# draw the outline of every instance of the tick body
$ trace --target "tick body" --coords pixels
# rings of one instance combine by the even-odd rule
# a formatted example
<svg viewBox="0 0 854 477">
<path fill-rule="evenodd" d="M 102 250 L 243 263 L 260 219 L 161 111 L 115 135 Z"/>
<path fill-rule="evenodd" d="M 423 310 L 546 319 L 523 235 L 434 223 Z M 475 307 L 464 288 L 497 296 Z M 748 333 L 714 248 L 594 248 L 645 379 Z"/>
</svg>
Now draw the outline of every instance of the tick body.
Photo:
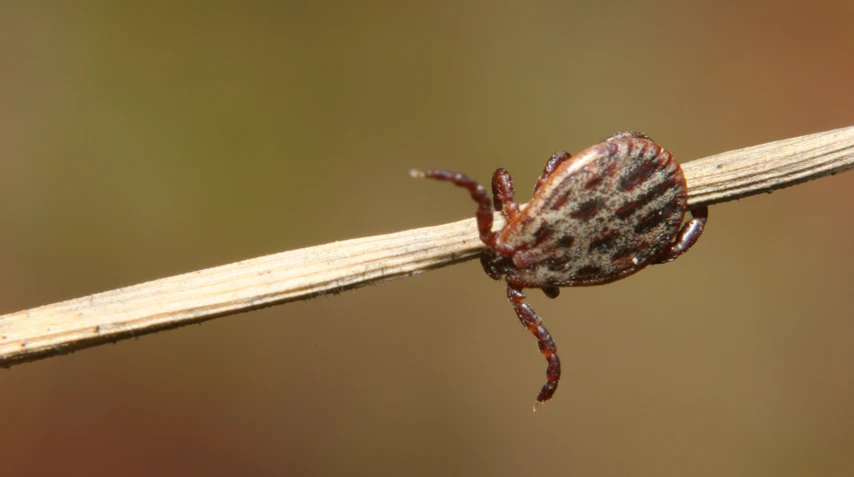
<svg viewBox="0 0 854 477">
<path fill-rule="evenodd" d="M 648 265 L 672 261 L 691 247 L 703 232 L 708 213 L 706 207 L 688 209 L 686 181 L 679 165 L 668 151 L 643 134 L 631 132 L 621 132 L 572 156 L 563 151 L 551 156 L 535 186 L 532 198 L 523 210 L 515 201 L 512 179 L 504 168 L 496 169 L 492 179 L 493 201 L 483 186 L 467 175 L 439 169 L 424 171 L 423 177 L 451 182 L 466 189 L 478 206 L 476 216 L 481 239 L 487 247 L 481 255 L 481 263 L 489 277 L 506 280 L 508 298 L 522 324 L 537 337 L 540 350 L 547 360 L 547 381 L 537 397 L 538 404 L 549 400 L 557 388 L 561 371 L 554 341 L 533 309 L 525 303 L 524 288 L 541 288 L 550 299 L 559 296 L 559 287 L 601 285 L 632 275 Z M 507 223 L 502 229 L 493 231 L 493 206 L 505 216 Z M 690 210 L 692 218 L 683 224 L 685 213 Z"/>
</svg>

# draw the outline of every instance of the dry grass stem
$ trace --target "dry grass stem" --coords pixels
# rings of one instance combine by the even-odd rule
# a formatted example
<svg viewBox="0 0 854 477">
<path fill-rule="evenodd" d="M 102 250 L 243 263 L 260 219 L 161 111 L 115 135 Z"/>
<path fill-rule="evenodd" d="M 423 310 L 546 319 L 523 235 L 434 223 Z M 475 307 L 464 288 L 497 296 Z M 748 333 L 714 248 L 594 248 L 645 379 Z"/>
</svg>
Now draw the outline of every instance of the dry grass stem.
<svg viewBox="0 0 854 477">
<path fill-rule="evenodd" d="M 157 280 L 0 316 L 0 365 L 6 366 L 70 352 L 78 349 L 258 308 L 407 276 L 475 257 L 482 247 L 473 218 L 454 223 L 332 243 L 261 257 Z M 712 204 L 775 190 L 846 170 L 854 166 L 854 126 L 731 151 L 686 163 L 682 166 L 689 184 L 689 205 Z M 497 228 L 504 223 L 497 216 Z"/>
</svg>

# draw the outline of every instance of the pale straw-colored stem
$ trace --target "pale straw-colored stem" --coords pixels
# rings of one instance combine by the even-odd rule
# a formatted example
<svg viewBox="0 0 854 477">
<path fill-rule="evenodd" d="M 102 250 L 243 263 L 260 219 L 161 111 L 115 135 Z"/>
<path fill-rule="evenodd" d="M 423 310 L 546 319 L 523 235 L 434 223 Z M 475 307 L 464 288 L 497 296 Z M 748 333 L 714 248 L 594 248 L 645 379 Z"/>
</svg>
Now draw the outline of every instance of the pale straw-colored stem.
<svg viewBox="0 0 854 477">
<path fill-rule="evenodd" d="M 332 243 L 261 257 L 157 280 L 0 316 L 0 365 L 6 366 L 61 354 L 87 347 L 271 305 L 349 289 L 415 274 L 475 257 L 482 248 L 474 218 L 454 223 Z M 854 126 L 778 141 L 719 154 L 683 164 L 688 184 L 690 206 L 708 205 L 775 190 L 846 170 L 854 166 Z M 504 223 L 496 214 L 497 228 Z"/>
</svg>

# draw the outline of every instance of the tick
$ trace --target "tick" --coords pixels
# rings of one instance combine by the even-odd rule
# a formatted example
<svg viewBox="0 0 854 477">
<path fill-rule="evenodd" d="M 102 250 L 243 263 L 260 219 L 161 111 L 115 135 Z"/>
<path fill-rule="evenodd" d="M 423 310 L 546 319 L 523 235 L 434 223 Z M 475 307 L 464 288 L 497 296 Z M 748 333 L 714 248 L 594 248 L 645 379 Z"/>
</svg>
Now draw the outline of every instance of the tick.
<svg viewBox="0 0 854 477">
<path fill-rule="evenodd" d="M 601 285 L 627 277 L 650 265 L 672 261 L 692 247 L 703 232 L 708 215 L 707 206 L 688 209 L 686 180 L 681 168 L 668 151 L 644 134 L 633 132 L 620 132 L 572 156 L 562 151 L 552 154 L 535 186 L 532 198 L 523 209 L 515 202 L 512 178 L 505 168 L 495 170 L 492 180 L 493 200 L 484 188 L 468 175 L 441 169 L 432 169 L 425 172 L 412 171 L 413 176 L 446 181 L 466 189 L 478 206 L 476 215 L 480 238 L 487 247 L 481 254 L 482 267 L 491 278 L 506 280 L 508 298 L 523 326 L 537 338 L 539 348 L 547 361 L 547 381 L 537 397 L 537 404 L 548 401 L 557 389 L 561 373 L 561 367 L 554 340 L 535 311 L 526 303 L 523 289 L 540 288 L 548 298 L 557 298 L 560 287 Z M 506 217 L 506 226 L 493 232 L 493 207 Z M 686 210 L 691 212 L 691 219 L 684 222 Z"/>
</svg>

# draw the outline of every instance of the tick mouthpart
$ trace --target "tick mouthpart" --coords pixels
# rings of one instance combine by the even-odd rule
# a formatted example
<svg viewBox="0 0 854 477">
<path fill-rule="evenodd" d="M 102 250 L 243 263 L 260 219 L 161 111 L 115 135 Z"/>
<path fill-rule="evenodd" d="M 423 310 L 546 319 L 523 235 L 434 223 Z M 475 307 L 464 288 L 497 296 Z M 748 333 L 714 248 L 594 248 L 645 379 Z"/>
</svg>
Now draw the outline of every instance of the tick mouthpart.
<svg viewBox="0 0 854 477">
<path fill-rule="evenodd" d="M 424 178 L 425 176 L 425 172 L 414 169 L 411 169 L 409 172 L 410 176 L 414 178 Z"/>
</svg>

